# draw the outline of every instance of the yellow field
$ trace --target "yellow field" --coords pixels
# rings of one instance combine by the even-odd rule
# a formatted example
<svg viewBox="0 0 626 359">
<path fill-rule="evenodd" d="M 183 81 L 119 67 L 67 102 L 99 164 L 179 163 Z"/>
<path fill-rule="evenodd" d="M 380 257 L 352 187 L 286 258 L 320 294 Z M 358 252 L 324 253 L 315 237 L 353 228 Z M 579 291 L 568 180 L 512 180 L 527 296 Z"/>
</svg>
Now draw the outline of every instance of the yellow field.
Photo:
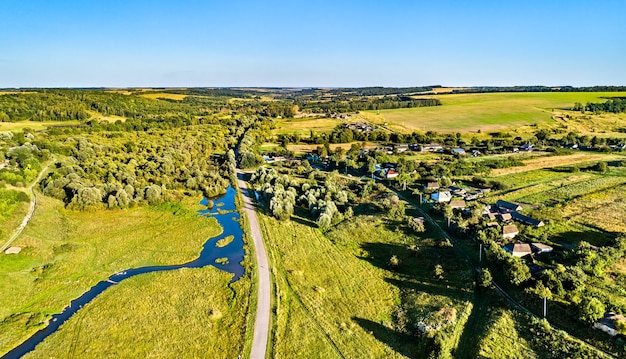
<svg viewBox="0 0 626 359">
<path fill-rule="evenodd" d="M 168 93 L 162 92 L 164 93 L 156 93 L 142 94 L 139 96 L 152 99 L 168 99 L 180 101 L 187 97 L 187 95 L 182 94 L 178 94 Z"/>
<path fill-rule="evenodd" d="M 273 135 L 291 133 L 298 133 L 302 135 L 309 135 L 310 131 L 319 132 L 330 131 L 338 125 L 346 122 L 341 120 L 326 118 L 317 118 L 315 119 L 305 118 L 299 119 L 282 119 L 278 120 L 276 129 L 273 130 Z"/>
<path fill-rule="evenodd" d="M 573 165 L 576 164 L 595 161 L 606 161 L 626 159 L 626 155 L 616 154 L 610 154 L 596 153 L 583 152 L 569 155 L 559 156 L 540 157 L 524 161 L 526 165 L 500 169 L 494 169 L 491 175 L 495 177 L 509 174 L 526 172 L 539 169 Z"/>
</svg>

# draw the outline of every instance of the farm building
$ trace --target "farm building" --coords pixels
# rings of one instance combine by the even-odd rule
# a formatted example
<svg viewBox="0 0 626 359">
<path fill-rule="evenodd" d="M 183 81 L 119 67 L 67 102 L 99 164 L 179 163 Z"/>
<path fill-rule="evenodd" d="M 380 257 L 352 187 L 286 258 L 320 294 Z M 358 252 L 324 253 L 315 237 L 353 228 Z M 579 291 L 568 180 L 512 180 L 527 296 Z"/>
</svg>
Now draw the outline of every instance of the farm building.
<svg viewBox="0 0 626 359">
<path fill-rule="evenodd" d="M 603 331 L 612 336 L 616 336 L 618 334 L 616 323 L 618 321 L 626 321 L 626 319 L 624 316 L 617 314 L 613 312 L 610 312 L 605 314 L 603 318 L 597 322 L 593 324 L 593 328 Z"/>
<path fill-rule="evenodd" d="M 514 220 L 515 220 L 522 223 L 536 227 L 540 227 L 545 225 L 544 222 L 521 214 L 517 212 L 512 212 L 510 214 Z"/>
<path fill-rule="evenodd" d="M 529 244 L 525 243 L 521 243 L 517 242 L 519 243 L 510 243 L 503 246 L 504 250 L 511 254 L 512 256 L 517 257 L 523 257 L 532 253 L 531 247 Z"/>
<path fill-rule="evenodd" d="M 512 239 L 519 234 L 519 231 L 515 224 L 511 224 L 503 227 L 503 234 L 502 232 L 503 238 L 505 238 Z M 529 249 L 530 251 L 530 247 L 529 245 Z"/>
<path fill-rule="evenodd" d="M 515 203 L 502 200 L 497 200 L 496 205 L 501 211 L 506 212 L 518 211 L 522 210 L 522 206 L 519 206 L 521 205 Z"/>
</svg>

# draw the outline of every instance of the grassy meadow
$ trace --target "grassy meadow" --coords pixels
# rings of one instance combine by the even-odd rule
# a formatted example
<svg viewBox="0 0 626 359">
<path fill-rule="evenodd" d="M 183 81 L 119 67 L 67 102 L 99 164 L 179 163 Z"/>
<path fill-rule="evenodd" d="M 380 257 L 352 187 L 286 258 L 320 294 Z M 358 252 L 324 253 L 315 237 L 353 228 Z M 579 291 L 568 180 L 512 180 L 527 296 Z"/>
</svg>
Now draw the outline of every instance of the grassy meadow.
<svg viewBox="0 0 626 359">
<path fill-rule="evenodd" d="M 472 273 L 465 261 L 459 259 L 451 248 L 441 245 L 441 239 L 435 231 L 429 231 L 419 236 L 407 233 L 395 223 L 378 216 L 363 215 L 342 223 L 325 234 L 302 218 L 295 218 L 288 222 L 281 222 L 262 214 L 262 224 L 273 264 L 276 289 L 274 335 L 272 346 L 272 357 L 326 357 L 349 358 L 364 357 L 377 358 L 426 357 L 440 345 L 444 354 L 457 347 L 463 328 L 472 308 Z M 404 332 L 398 326 L 405 314 L 416 316 L 426 323 L 444 321 L 435 339 L 426 333 L 421 339 Z M 437 263 L 443 267 L 443 277 L 435 277 L 434 270 Z M 393 255 L 401 263 L 396 266 L 389 264 Z"/>
<path fill-rule="evenodd" d="M 87 305 L 25 358 L 65 358 L 79 356 L 83 358 L 115 357 L 120 358 L 140 357 L 163 358 L 236 358 L 243 355 L 249 282 L 245 279 L 228 286 L 232 275 L 212 267 L 198 269 L 188 269 L 140 275 L 126 280 L 104 292 Z"/>
<path fill-rule="evenodd" d="M 39 195 L 35 214 L 22 234 L 12 245 L 23 247 L 22 253 L 15 255 L 0 255 L 0 292 L 12 294 L 0 297 L 0 353 L 6 352 L 38 329 L 50 314 L 57 313 L 73 299 L 79 296 L 98 281 L 106 279 L 112 274 L 131 267 L 184 263 L 197 257 L 206 239 L 220 233 L 221 229 L 215 220 L 197 216 L 191 211 L 186 215 L 177 215 L 157 207 L 141 207 L 123 210 L 103 210 L 79 212 L 64 209 L 60 201 Z M 194 200 L 188 200 L 186 208 L 199 208 Z"/>
<path fill-rule="evenodd" d="M 40 130 L 55 126 L 70 126 L 79 125 L 79 121 L 48 121 L 44 122 L 36 121 L 20 121 L 16 122 L 0 122 L 0 131 L 21 131 L 26 128 L 37 131 Z"/>
<path fill-rule="evenodd" d="M 366 111 L 377 122 L 388 122 L 393 129 L 407 131 L 420 130 L 446 132 L 475 132 L 479 130 L 485 132 L 510 128 L 516 128 L 518 132 L 524 132 L 524 127 L 532 125 L 554 125 L 558 123 L 552 115 L 560 116 L 572 112 L 563 110 L 571 107 L 576 103 L 601 102 L 608 97 L 624 97 L 626 93 L 614 92 L 604 93 L 600 92 L 543 93 L 496 93 L 474 94 L 454 94 L 440 95 L 434 96 L 442 101 L 442 106 L 384 110 L 376 111 Z M 607 124 L 611 124 L 614 120 L 609 119 Z M 589 126 L 583 126 L 589 132 Z M 576 125 L 581 126 L 580 121 Z"/>
</svg>

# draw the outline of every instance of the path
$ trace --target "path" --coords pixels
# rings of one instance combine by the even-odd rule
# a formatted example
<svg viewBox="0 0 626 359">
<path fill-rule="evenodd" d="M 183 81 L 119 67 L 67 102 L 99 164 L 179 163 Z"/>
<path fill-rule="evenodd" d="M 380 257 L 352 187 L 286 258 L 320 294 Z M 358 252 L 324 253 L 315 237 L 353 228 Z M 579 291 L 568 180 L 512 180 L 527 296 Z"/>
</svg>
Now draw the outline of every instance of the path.
<svg viewBox="0 0 626 359">
<path fill-rule="evenodd" d="M 270 276 L 267 256 L 261 232 L 254 208 L 252 191 L 249 192 L 243 177 L 244 172 L 237 170 L 238 183 L 241 190 L 244 203 L 243 208 L 247 216 L 255 249 L 258 274 L 258 295 L 253 338 L 250 359 L 264 359 L 266 355 L 270 326 Z"/>
<path fill-rule="evenodd" d="M 31 192 L 32 196 L 30 203 L 29 209 L 23 220 L 17 229 L 7 242 L 0 248 L 0 252 L 4 252 L 19 236 L 25 228 L 29 222 L 34 212 L 36 206 L 37 196 L 34 190 L 34 186 L 40 181 L 43 176 L 48 170 L 49 164 L 47 164 L 41 171 L 38 176 L 30 186 L 28 187 L 28 191 Z"/>
</svg>

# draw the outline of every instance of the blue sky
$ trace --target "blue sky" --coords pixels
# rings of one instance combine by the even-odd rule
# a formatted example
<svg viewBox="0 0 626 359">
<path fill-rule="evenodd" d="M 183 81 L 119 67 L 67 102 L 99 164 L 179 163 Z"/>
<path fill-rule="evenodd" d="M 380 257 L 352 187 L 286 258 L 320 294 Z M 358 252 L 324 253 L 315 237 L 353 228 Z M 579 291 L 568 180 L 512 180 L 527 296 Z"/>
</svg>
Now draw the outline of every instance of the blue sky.
<svg viewBox="0 0 626 359">
<path fill-rule="evenodd" d="M 575 1 L 546 0 L 506 1 L 341 1 L 254 1 L 126 0 L 122 1 L 2 0 L 0 4 L 0 87 L 268 86 L 329 87 L 442 85 L 446 86 L 517 85 L 626 85 L 626 0 Z"/>
</svg>

